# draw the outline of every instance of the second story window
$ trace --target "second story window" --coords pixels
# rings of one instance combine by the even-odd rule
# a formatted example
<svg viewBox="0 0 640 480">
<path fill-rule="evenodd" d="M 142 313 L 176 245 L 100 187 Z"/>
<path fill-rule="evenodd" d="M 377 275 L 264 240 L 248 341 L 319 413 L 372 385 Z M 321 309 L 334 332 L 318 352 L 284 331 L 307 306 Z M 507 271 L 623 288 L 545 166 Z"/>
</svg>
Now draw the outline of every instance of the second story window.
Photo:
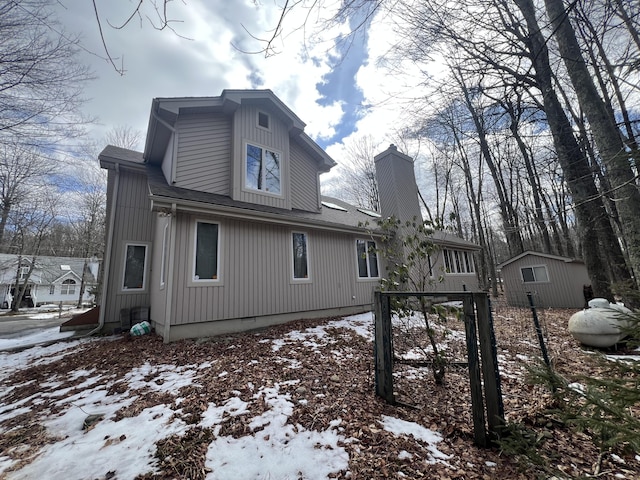
<svg viewBox="0 0 640 480">
<path fill-rule="evenodd" d="M 76 283 L 73 279 L 64 280 L 61 286 L 61 294 L 64 295 L 71 295 L 75 294 L 75 287 Z"/>
<path fill-rule="evenodd" d="M 246 172 L 245 187 L 250 189 L 279 195 L 281 192 L 281 154 L 259 146 L 246 143 Z"/>
<path fill-rule="evenodd" d="M 25 279 L 29 272 L 29 266 L 21 266 L 20 268 L 20 272 L 19 277 L 20 281 L 23 281 Z"/>
</svg>

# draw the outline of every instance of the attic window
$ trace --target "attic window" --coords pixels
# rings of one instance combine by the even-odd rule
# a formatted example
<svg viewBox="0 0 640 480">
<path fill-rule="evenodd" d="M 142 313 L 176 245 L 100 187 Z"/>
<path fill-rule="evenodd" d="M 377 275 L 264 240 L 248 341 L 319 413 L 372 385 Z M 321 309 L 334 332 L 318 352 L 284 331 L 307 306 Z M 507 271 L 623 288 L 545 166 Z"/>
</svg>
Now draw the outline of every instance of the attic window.
<svg viewBox="0 0 640 480">
<path fill-rule="evenodd" d="M 270 121 L 269 115 L 263 112 L 258 112 L 258 126 L 265 129 L 269 129 L 269 119 Z"/>
<path fill-rule="evenodd" d="M 60 269 L 63 271 L 70 271 L 71 269 L 70 265 L 62 264 L 64 265 L 60 265 Z"/>
<path fill-rule="evenodd" d="M 325 201 L 321 201 L 322 205 L 328 208 L 336 210 L 343 211 L 347 212 L 348 210 L 336 204 L 329 202 Z"/>
<path fill-rule="evenodd" d="M 370 210 L 359 208 L 358 207 L 358 211 L 367 215 L 374 218 L 379 218 L 382 216 L 378 213 Z"/>
</svg>

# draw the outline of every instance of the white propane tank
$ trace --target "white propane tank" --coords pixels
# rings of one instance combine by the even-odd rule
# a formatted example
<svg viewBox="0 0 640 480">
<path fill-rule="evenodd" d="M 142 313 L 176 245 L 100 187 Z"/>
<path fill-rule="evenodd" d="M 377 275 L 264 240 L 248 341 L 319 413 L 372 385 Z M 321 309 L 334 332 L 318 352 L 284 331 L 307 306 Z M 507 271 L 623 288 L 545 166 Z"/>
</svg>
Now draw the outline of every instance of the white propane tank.
<svg viewBox="0 0 640 480">
<path fill-rule="evenodd" d="M 606 299 L 602 298 L 595 298 L 587 302 L 590 308 L 582 310 L 572 315 L 569 320 L 568 327 L 569 331 L 576 340 L 585 345 L 602 348 L 612 347 L 626 336 L 621 332 L 621 328 L 625 323 L 624 314 L 631 314 L 632 312 L 622 305 L 611 303 Z"/>
</svg>

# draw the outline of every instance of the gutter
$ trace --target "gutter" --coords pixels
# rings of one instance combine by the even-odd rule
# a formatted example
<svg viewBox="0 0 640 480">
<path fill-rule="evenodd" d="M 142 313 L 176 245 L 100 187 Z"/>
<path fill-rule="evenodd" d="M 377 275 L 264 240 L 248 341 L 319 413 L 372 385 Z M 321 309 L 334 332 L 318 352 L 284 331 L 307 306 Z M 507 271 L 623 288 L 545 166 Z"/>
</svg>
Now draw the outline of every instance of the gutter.
<svg viewBox="0 0 640 480">
<path fill-rule="evenodd" d="M 103 280 L 100 311 L 99 310 L 98 326 L 83 336 L 90 336 L 100 331 L 104 327 L 105 319 L 105 314 L 106 308 L 104 308 L 105 297 L 105 293 L 109 281 L 113 242 L 116 206 L 119 188 L 119 183 L 120 171 L 119 164 L 115 162 L 115 178 L 114 185 L 111 208 L 109 219 L 107 241 L 105 247 L 105 252 L 103 276 Z"/>
<path fill-rule="evenodd" d="M 303 228 L 314 228 L 322 230 L 365 235 L 382 236 L 384 232 L 375 230 L 370 232 L 361 227 L 346 225 L 339 225 L 326 222 L 320 222 L 303 218 L 291 217 L 283 218 L 283 214 L 278 214 L 266 212 L 261 212 L 253 210 L 249 213 L 243 208 L 221 205 L 215 205 L 215 210 L 209 207 L 203 206 L 202 202 L 181 199 L 180 202 L 181 210 L 192 213 L 198 213 L 212 215 L 221 217 L 248 220 L 252 221 L 259 220 L 269 220 L 270 223 Z M 169 204 L 171 202 L 172 208 L 176 204 L 174 199 L 172 203 L 169 198 L 151 194 L 150 198 L 152 211 L 161 211 L 163 203 Z"/>
</svg>

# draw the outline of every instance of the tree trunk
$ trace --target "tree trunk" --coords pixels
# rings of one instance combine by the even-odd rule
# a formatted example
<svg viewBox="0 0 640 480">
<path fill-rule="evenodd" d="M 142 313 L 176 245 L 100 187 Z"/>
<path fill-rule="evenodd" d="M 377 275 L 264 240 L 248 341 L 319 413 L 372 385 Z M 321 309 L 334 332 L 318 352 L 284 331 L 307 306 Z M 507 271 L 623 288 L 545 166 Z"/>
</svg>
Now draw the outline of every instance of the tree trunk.
<svg viewBox="0 0 640 480">
<path fill-rule="evenodd" d="M 588 120 L 595 141 L 607 169 L 607 174 L 614 189 L 613 196 L 619 199 L 617 206 L 629 248 L 629 257 L 633 271 L 640 272 L 640 201 L 640 191 L 637 187 L 636 180 L 630 165 L 630 159 L 615 122 L 608 113 L 607 109 L 594 83 L 583 56 L 573 28 L 562 0 L 545 0 L 547 14 L 551 22 L 560 53 L 566 67 L 580 106 Z"/>
<path fill-rule="evenodd" d="M 613 299 L 609 281 L 605 273 L 607 270 L 601 257 L 598 242 L 597 222 L 594 213 L 602 214 L 604 209 L 588 164 L 573 134 L 572 126 L 567 117 L 557 96 L 552 83 L 552 73 L 545 39 L 537 22 L 535 9 L 532 0 L 513 0 L 521 11 L 527 24 L 529 35 L 528 40 L 537 83 L 543 97 L 543 103 L 558 159 L 564 173 L 566 181 L 573 198 L 575 211 L 581 239 L 584 250 L 584 258 L 596 296 Z"/>
</svg>

